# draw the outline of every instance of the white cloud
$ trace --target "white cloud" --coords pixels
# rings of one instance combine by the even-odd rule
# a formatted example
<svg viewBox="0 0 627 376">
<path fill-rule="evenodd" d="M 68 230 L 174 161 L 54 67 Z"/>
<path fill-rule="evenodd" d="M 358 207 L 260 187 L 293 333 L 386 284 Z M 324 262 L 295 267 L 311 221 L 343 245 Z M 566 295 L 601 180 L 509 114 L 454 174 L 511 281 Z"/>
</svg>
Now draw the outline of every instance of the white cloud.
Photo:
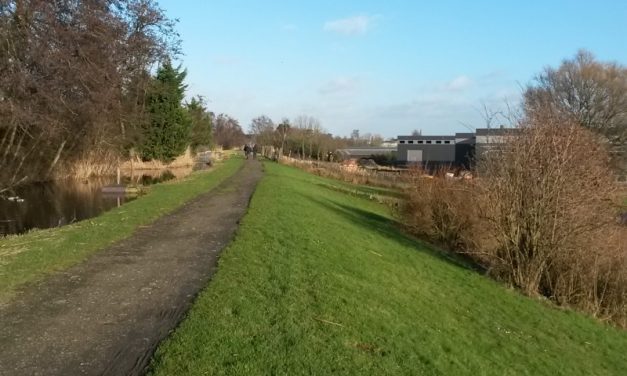
<svg viewBox="0 0 627 376">
<path fill-rule="evenodd" d="M 327 95 L 334 94 L 355 92 L 359 87 L 359 79 L 355 77 L 339 77 L 325 83 L 319 88 L 318 92 L 323 95 Z"/>
<path fill-rule="evenodd" d="M 361 35 L 367 33 L 372 27 L 378 16 L 357 15 L 359 16 L 348 17 L 346 18 L 328 21 L 324 24 L 323 29 L 324 31 L 333 32 L 345 35 Z"/>
<path fill-rule="evenodd" d="M 461 91 L 466 89 L 470 87 L 475 83 L 472 79 L 465 75 L 461 75 L 446 83 L 445 88 L 445 90 L 450 91 Z"/>
</svg>

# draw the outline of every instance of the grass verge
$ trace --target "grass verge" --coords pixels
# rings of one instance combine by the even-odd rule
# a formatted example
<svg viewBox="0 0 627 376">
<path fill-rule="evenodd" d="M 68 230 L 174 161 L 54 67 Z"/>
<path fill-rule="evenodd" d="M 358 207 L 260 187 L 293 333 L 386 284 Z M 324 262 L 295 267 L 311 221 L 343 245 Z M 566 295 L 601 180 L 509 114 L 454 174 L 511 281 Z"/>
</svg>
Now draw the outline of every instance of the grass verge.
<svg viewBox="0 0 627 376">
<path fill-rule="evenodd" d="M 0 303 L 8 301 L 19 286 L 39 280 L 51 272 L 62 270 L 78 263 L 91 254 L 115 242 L 131 235 L 138 226 L 147 225 L 163 215 L 171 212 L 196 196 L 213 188 L 236 172 L 244 161 L 240 158 L 231 158 L 218 165 L 212 170 L 194 173 L 179 181 L 159 184 L 151 187 L 150 193 L 120 207 L 111 210 L 97 217 L 59 228 L 32 231 L 27 234 L 0 239 Z"/>
<path fill-rule="evenodd" d="M 560 310 L 524 296 L 470 270 L 432 250 L 427 246 L 402 234 L 385 206 L 340 190 L 352 191 L 356 187 L 310 175 L 293 168 L 267 163 L 265 176 L 259 185 L 235 239 L 224 252 L 215 278 L 200 295 L 188 316 L 172 336 L 159 347 L 152 364 L 154 375 L 360 374 L 453 375 L 617 375 L 627 369 L 627 334 L 574 312 Z"/>
</svg>

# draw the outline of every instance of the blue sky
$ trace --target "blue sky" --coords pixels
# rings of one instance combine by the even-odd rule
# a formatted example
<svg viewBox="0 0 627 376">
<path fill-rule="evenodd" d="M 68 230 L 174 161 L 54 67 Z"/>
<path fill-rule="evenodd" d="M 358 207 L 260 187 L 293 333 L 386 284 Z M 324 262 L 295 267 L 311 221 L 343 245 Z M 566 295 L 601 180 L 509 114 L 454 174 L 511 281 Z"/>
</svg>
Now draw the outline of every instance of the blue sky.
<svg viewBox="0 0 627 376">
<path fill-rule="evenodd" d="M 480 1 L 327 1 L 159 0 L 169 17 L 179 19 L 178 27 L 183 43 L 182 65 L 188 69 L 189 95 L 204 95 L 212 111 L 232 115 L 246 130 L 253 117 L 264 114 L 276 121 L 304 114 L 317 117 L 328 132 L 348 136 L 353 128 L 390 137 L 420 129 L 426 134 L 444 134 L 484 125 L 479 109 L 484 105 L 495 110 L 518 102 L 522 87 L 546 66 L 556 66 L 565 58 L 571 58 L 580 47 L 589 50 L 601 60 L 627 64 L 627 1 Z"/>
</svg>

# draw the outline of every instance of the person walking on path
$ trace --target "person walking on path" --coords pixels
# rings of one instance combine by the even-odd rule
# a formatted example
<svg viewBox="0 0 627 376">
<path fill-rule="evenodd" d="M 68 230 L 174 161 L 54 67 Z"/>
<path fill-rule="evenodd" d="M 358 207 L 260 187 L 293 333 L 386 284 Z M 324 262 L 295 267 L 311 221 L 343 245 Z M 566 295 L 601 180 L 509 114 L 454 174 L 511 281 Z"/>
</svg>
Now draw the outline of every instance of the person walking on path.
<svg viewBox="0 0 627 376">
<path fill-rule="evenodd" d="M 244 147 L 244 150 L 246 159 L 249 159 L 250 154 L 252 150 L 250 146 L 247 143 Z"/>
</svg>

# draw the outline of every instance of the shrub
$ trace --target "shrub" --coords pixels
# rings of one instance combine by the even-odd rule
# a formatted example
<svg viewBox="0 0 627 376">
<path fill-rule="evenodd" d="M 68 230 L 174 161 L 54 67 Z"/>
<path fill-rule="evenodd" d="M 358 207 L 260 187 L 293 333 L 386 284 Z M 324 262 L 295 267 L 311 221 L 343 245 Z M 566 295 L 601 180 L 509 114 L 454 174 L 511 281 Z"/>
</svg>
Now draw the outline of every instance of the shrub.
<svg viewBox="0 0 627 376">
<path fill-rule="evenodd" d="M 475 189 L 472 183 L 465 180 L 448 179 L 436 176 L 443 174 L 436 174 L 435 178 L 425 174 L 421 169 L 414 169 L 410 172 L 413 179 L 407 194 L 407 200 L 401 209 L 405 220 L 405 224 L 414 233 L 459 252 L 468 252 L 475 248 L 477 226 L 476 203 L 473 199 L 475 195 Z"/>
<path fill-rule="evenodd" d="M 442 177 L 427 178 L 419 171 L 414 172 L 411 186 L 407 192 L 408 199 L 403 209 L 404 221 L 414 233 L 467 255 L 487 269 L 492 276 L 520 289 L 528 295 L 543 295 L 562 305 L 574 307 L 627 328 L 627 230 L 616 222 L 617 207 L 613 201 L 616 187 L 605 146 L 595 135 L 583 128 L 562 118 L 545 115 L 522 120 L 515 132 L 480 157 L 477 163 L 477 178 L 472 181 L 451 179 Z"/>
</svg>

